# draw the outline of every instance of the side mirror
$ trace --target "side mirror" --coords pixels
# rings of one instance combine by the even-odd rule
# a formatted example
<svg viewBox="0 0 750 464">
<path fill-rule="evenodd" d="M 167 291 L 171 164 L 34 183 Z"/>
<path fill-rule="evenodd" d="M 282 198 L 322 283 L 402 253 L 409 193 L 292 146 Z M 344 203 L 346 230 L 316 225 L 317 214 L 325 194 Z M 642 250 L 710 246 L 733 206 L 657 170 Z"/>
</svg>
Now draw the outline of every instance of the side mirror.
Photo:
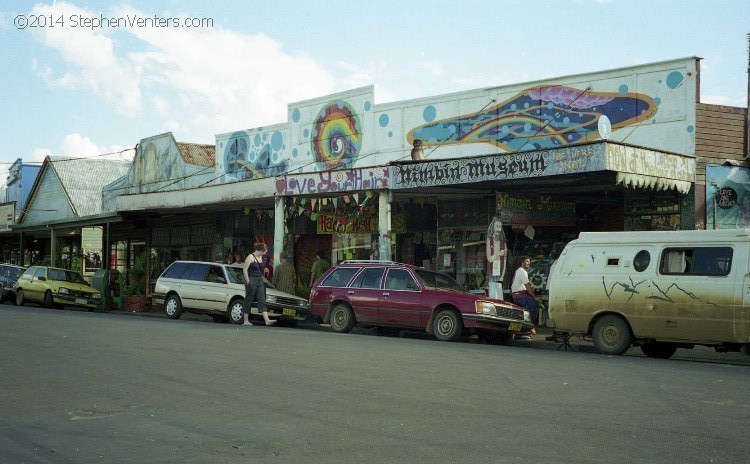
<svg viewBox="0 0 750 464">
<path fill-rule="evenodd" d="M 46 281 L 47 279 L 46 277 L 42 276 L 38 277 L 38 280 L 41 281 Z"/>
</svg>

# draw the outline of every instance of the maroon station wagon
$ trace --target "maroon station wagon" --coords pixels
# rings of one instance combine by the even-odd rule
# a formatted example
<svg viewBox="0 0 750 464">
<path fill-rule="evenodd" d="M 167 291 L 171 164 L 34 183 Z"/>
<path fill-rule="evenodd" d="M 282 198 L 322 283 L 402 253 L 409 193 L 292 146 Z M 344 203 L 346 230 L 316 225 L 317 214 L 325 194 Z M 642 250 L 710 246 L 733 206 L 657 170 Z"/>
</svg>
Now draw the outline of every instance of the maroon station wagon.
<svg viewBox="0 0 750 464">
<path fill-rule="evenodd" d="M 515 333 L 529 333 L 533 327 L 528 310 L 519 306 L 503 301 L 469 293 L 451 277 L 415 266 L 387 261 L 344 261 L 329 269 L 314 285 L 310 295 L 311 313 L 322 318 L 323 323 L 329 323 L 335 332 L 350 332 L 355 325 L 394 327 L 426 330 L 441 341 L 454 341 L 465 335 L 476 334 L 485 341 L 492 343 L 504 343 Z"/>
</svg>

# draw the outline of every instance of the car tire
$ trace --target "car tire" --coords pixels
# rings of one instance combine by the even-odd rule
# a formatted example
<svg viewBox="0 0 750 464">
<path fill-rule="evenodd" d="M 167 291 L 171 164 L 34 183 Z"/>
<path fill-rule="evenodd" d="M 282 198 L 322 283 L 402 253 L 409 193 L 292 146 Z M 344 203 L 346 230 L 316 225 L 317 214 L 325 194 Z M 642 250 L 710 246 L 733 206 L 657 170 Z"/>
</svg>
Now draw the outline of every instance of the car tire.
<svg viewBox="0 0 750 464">
<path fill-rule="evenodd" d="M 650 342 L 645 344 L 640 347 L 644 355 L 651 358 L 668 359 L 672 357 L 676 353 L 677 347 L 675 344 L 663 342 Z"/>
<path fill-rule="evenodd" d="M 614 315 L 605 315 L 596 322 L 593 329 L 592 337 L 595 348 L 602 354 L 613 355 L 620 355 L 624 353 L 631 347 L 633 338 L 629 326 L 622 317 Z"/>
<path fill-rule="evenodd" d="M 330 325 L 333 331 L 341 333 L 346 333 L 352 330 L 356 323 L 354 315 L 350 307 L 345 304 L 337 304 L 332 309 L 330 315 Z"/>
<path fill-rule="evenodd" d="M 182 315 L 183 310 L 180 298 L 175 294 L 171 294 L 173 295 L 169 295 L 164 303 L 164 309 L 166 317 L 170 319 L 177 319 Z"/>
<path fill-rule="evenodd" d="M 0 304 L 1 304 L 5 303 L 6 299 L 4 284 L 2 283 L 0 283 Z"/>
<path fill-rule="evenodd" d="M 443 309 L 438 312 L 433 321 L 433 333 L 438 340 L 443 341 L 456 341 L 461 337 L 463 330 L 463 325 L 461 317 L 455 310 Z"/>
<path fill-rule="evenodd" d="M 240 298 L 236 298 L 231 300 L 227 309 L 227 322 L 234 324 L 243 324 L 244 320 L 242 309 L 244 300 Z"/>
<path fill-rule="evenodd" d="M 16 293 L 16 305 L 19 306 L 24 306 L 25 304 L 25 298 L 23 289 L 19 288 Z"/>
<path fill-rule="evenodd" d="M 54 300 L 52 294 L 50 290 L 47 290 L 44 296 L 43 307 L 48 308 L 53 308 L 54 306 Z"/>
</svg>

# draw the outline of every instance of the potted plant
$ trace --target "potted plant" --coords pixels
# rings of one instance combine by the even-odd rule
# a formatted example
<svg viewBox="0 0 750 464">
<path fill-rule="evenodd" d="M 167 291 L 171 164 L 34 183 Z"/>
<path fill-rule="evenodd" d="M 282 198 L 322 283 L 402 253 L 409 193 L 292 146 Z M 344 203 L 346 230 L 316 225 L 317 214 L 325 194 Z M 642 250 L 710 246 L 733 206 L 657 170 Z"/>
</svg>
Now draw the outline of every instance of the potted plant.
<svg viewBox="0 0 750 464">
<path fill-rule="evenodd" d="M 128 283 L 124 288 L 124 310 L 131 312 L 149 312 L 151 309 L 151 298 L 146 295 L 146 291 L 147 269 L 146 265 L 147 261 L 147 252 L 145 251 L 135 257 L 133 265 L 128 271 Z"/>
</svg>

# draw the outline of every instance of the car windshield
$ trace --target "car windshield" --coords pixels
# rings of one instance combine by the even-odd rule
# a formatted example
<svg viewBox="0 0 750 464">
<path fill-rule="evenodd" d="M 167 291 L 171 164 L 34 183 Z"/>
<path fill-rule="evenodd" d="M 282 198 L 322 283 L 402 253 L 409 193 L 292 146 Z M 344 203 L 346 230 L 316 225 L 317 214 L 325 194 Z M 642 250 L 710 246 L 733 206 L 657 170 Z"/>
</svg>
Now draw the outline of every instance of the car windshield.
<svg viewBox="0 0 750 464">
<path fill-rule="evenodd" d="M 2 275 L 7 278 L 17 279 L 26 270 L 22 268 L 9 267 L 5 267 L 2 271 Z"/>
<path fill-rule="evenodd" d="M 62 281 L 74 283 L 86 284 L 86 282 L 78 272 L 71 271 L 58 269 L 48 269 L 48 280 Z"/>
<path fill-rule="evenodd" d="M 243 271 L 242 267 L 236 266 L 224 266 L 226 267 L 230 282 L 228 283 L 233 283 L 240 284 L 244 285 L 244 280 Z M 273 285 L 264 277 L 264 282 L 266 287 L 269 288 L 274 289 Z"/>
<path fill-rule="evenodd" d="M 426 288 L 447 290 L 464 292 L 465 288 L 452 278 L 444 274 L 425 270 L 423 269 L 416 269 L 415 272 L 422 283 Z"/>
</svg>

